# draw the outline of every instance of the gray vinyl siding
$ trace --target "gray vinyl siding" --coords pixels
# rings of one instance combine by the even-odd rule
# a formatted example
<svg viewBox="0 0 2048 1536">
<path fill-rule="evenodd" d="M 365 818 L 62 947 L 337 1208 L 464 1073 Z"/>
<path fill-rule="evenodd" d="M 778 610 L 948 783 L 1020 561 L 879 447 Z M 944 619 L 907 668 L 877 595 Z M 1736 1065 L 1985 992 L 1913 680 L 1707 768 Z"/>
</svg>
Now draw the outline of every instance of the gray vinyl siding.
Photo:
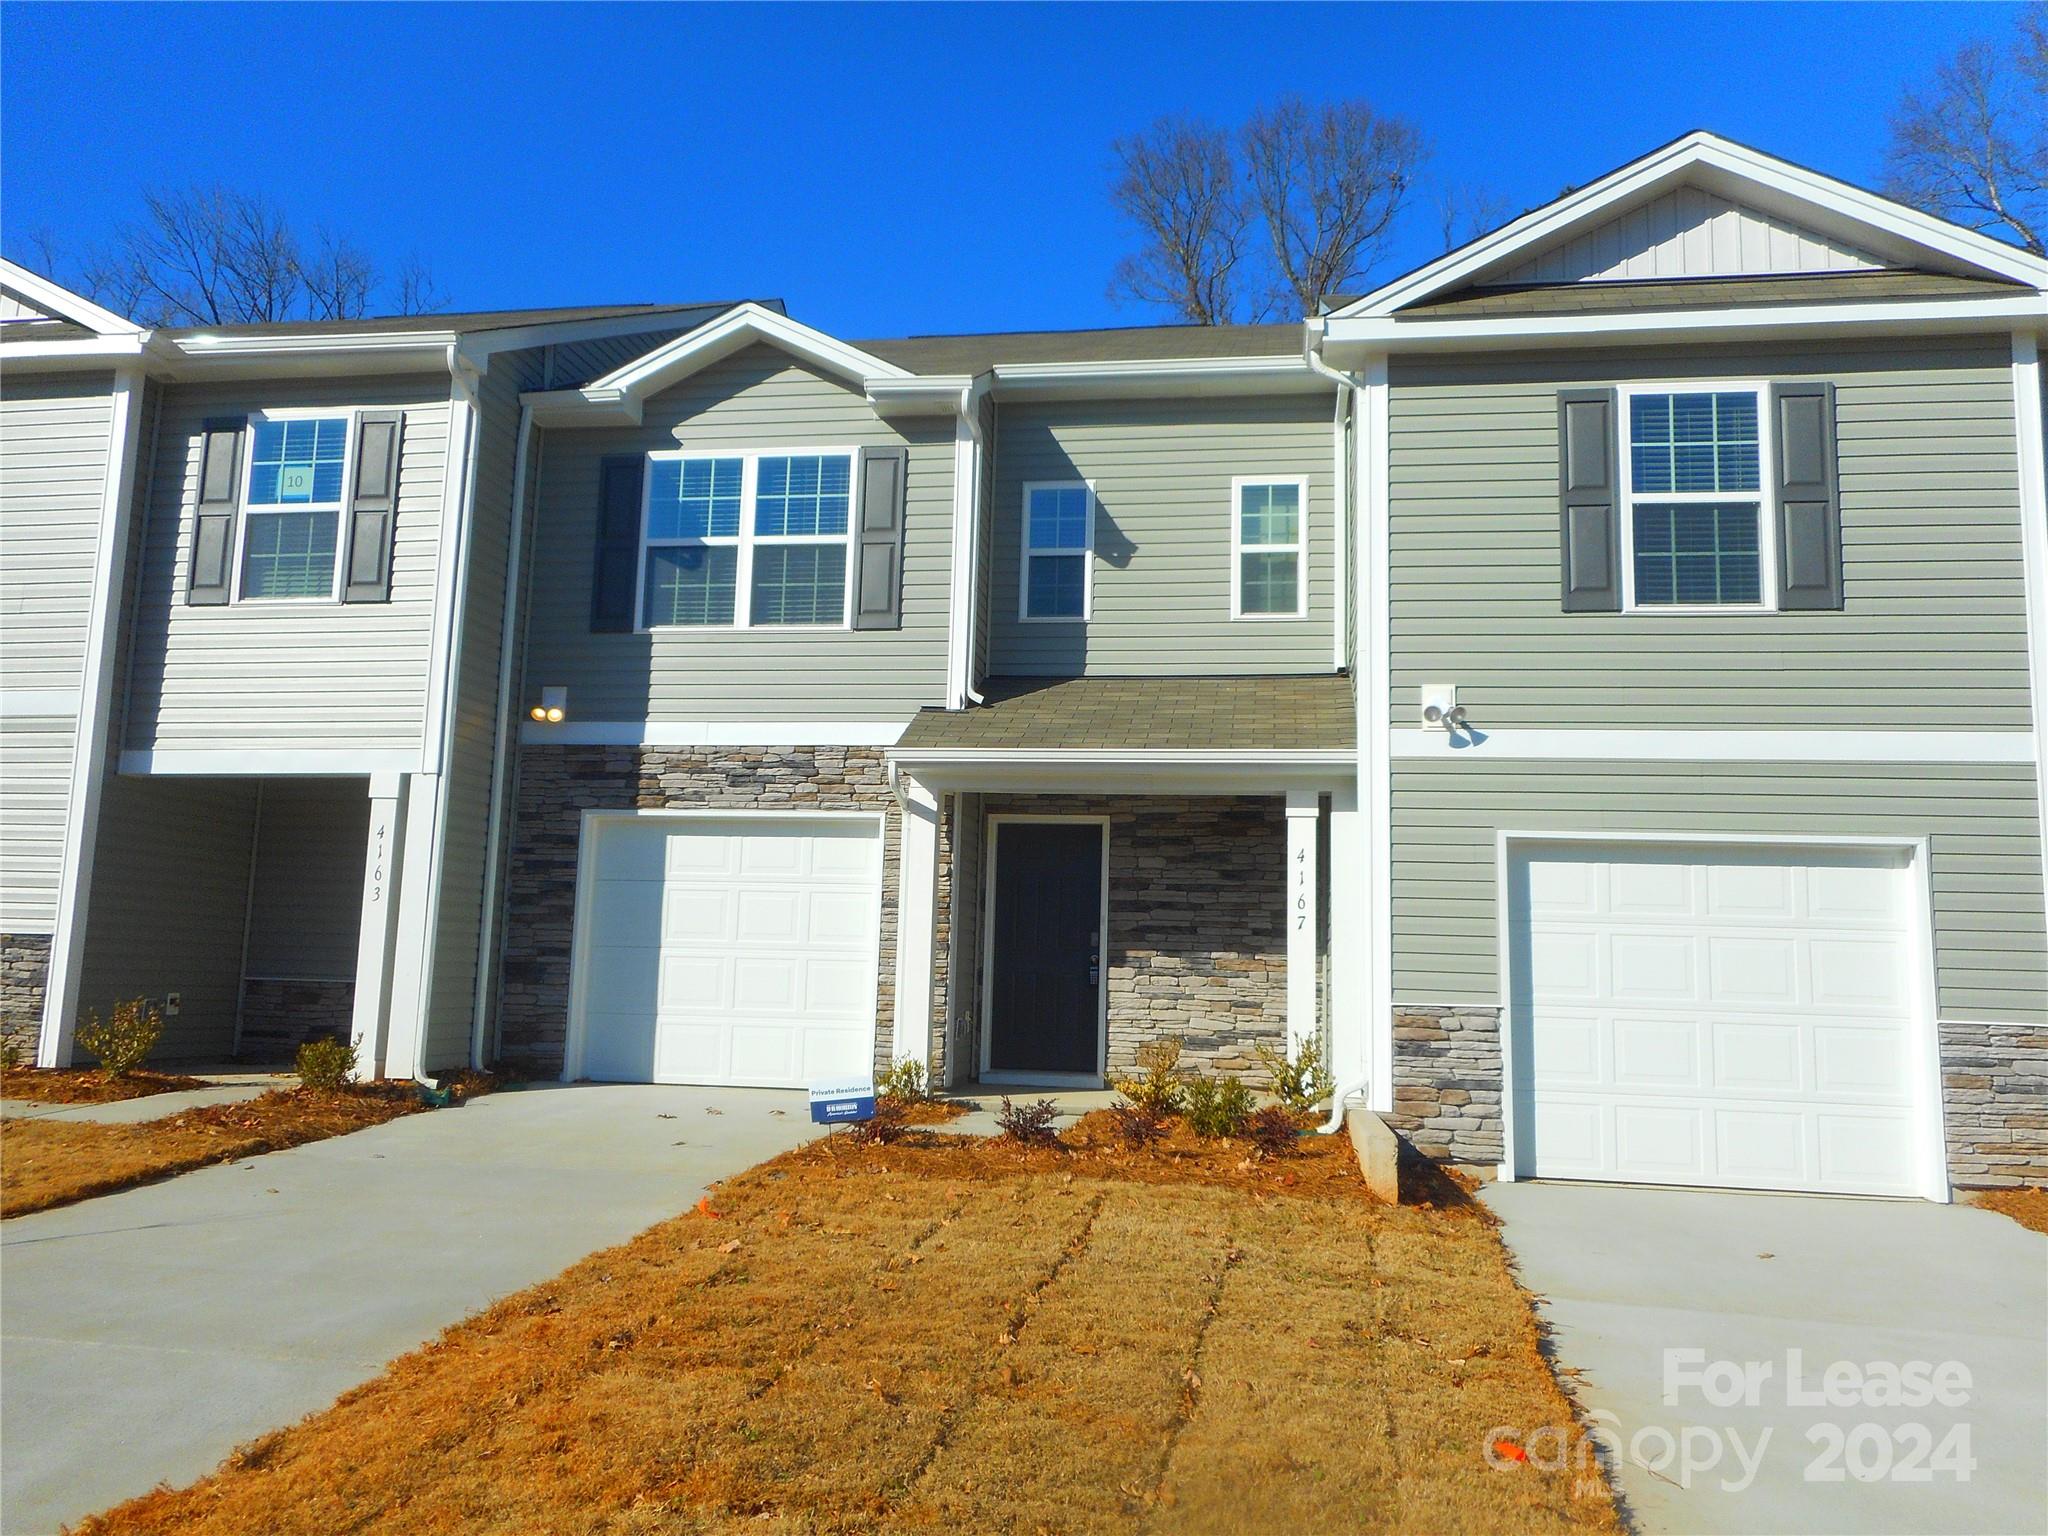
<svg viewBox="0 0 2048 1536">
<path fill-rule="evenodd" d="M 1844 343 L 1795 351 L 1716 348 L 1619 356 L 1394 363 L 1390 474 L 1394 725 L 1415 725 L 1419 684 L 1453 681 L 1475 727 L 1576 727 L 2026 729 L 2030 716 L 2010 349 L 2001 341 L 1919 345 Z M 1707 378 L 1832 380 L 1836 384 L 1845 604 L 1842 612 L 1700 615 L 1565 613 L 1560 610 L 1557 392 L 1561 387 Z"/>
<path fill-rule="evenodd" d="M 223 1059 L 234 1047 L 258 781 L 109 776 L 103 795 L 81 983 L 81 1008 L 105 1013 L 115 1002 L 140 996 L 160 1001 L 170 991 L 181 993 L 182 1012 L 166 1022 L 157 1059 Z"/>
<path fill-rule="evenodd" d="M 991 673 L 999 675 L 1110 675 L 1313 672 L 1330 670 L 1333 584 L 1331 397 L 1320 393 L 1250 398 L 1005 404 L 995 480 Z M 1309 478 L 1308 608 L 1306 618 L 1231 620 L 1231 479 L 1259 475 Z M 1029 482 L 1091 480 L 1097 495 L 1091 619 L 1085 623 L 1026 623 L 1019 619 L 1023 487 Z"/>
<path fill-rule="evenodd" d="M 419 748 L 424 719 L 436 589 L 448 399 L 445 378 L 176 385 L 165 392 L 153 463 L 133 642 L 125 746 L 133 750 L 190 749 L 402 750 Z M 203 423 L 208 417 L 295 406 L 404 407 L 391 600 L 385 603 L 260 602 L 194 607 L 184 602 Z"/>
<path fill-rule="evenodd" d="M 774 349 L 757 345 L 712 365 L 647 402 L 641 427 L 549 430 L 542 451 L 524 697 L 549 684 L 569 687 L 571 718 L 583 721 L 895 720 L 944 700 L 949 599 L 954 429 L 952 416 L 880 420 L 857 390 L 819 374 Z M 743 449 L 908 446 L 903 618 L 901 630 L 801 631 L 666 628 L 651 634 L 593 634 L 589 628 L 598 470 L 604 456 L 680 447 Z"/>
<path fill-rule="evenodd" d="M 992 514 L 999 454 L 1000 418 L 999 404 L 992 394 L 984 396 L 980 408 L 982 451 L 980 456 L 974 585 L 974 623 L 971 645 L 970 685 L 977 684 L 990 673 L 994 581 L 993 572 L 994 539 Z"/>
<path fill-rule="evenodd" d="M 262 782 L 255 840 L 255 866 L 250 884 L 246 978 L 282 980 L 355 980 L 370 806 L 367 781 L 359 778 L 336 779 L 275 777 Z"/>
<path fill-rule="evenodd" d="M 2041 1023 L 2048 1015 L 2048 916 L 2044 916 L 2041 853 L 2033 770 L 2026 766 L 1529 762 L 1439 762 L 1407 760 L 1394 764 L 1392 872 L 1396 1003 L 1497 1002 L 1496 834 L 1500 831 L 1619 832 L 1734 834 L 1754 838 L 1869 835 L 1929 839 L 1939 1005 L 1943 1018 Z"/>
<path fill-rule="evenodd" d="M 68 694 L 68 705 L 0 713 L 0 933 L 48 933 L 54 927 L 75 735 L 109 449 L 111 376 L 103 375 L 34 378 L 10 369 L 0 401 L 0 691 L 45 690 Z"/>
<path fill-rule="evenodd" d="M 468 1065 L 475 1013 L 496 742 L 497 712 L 509 567 L 520 392 L 539 385 L 545 364 L 536 349 L 497 355 L 480 388 L 475 506 L 468 538 L 469 563 L 452 700 L 453 739 L 446 771 L 443 850 L 424 1061 L 429 1072 Z"/>
</svg>

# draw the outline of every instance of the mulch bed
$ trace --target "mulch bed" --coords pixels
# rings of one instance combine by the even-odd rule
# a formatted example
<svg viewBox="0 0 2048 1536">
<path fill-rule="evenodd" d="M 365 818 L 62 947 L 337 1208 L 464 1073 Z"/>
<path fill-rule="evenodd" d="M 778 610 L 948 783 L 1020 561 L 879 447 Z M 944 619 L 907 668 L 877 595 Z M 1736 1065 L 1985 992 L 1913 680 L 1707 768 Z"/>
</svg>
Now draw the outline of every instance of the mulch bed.
<svg viewBox="0 0 2048 1536">
<path fill-rule="evenodd" d="M 110 1124 L 34 1119 L 0 1121 L 0 1218 L 56 1207 L 196 1169 L 345 1134 L 421 1110 L 423 1106 L 412 1084 L 368 1084 L 333 1093 L 306 1089 L 274 1090 L 242 1103 L 209 1106 L 138 1124 Z"/>
<path fill-rule="evenodd" d="M 118 1078 L 109 1078 L 96 1068 L 59 1068 L 13 1067 L 0 1070 L 0 1098 L 49 1103 L 103 1103 L 123 1101 L 163 1093 L 209 1087 L 206 1079 L 145 1070 L 133 1072 Z"/>
<path fill-rule="evenodd" d="M 2002 1214 L 2034 1232 L 2048 1234 L 2048 1189 L 2040 1188 L 1971 1191 L 1966 1196 L 1968 1203 Z"/>
</svg>

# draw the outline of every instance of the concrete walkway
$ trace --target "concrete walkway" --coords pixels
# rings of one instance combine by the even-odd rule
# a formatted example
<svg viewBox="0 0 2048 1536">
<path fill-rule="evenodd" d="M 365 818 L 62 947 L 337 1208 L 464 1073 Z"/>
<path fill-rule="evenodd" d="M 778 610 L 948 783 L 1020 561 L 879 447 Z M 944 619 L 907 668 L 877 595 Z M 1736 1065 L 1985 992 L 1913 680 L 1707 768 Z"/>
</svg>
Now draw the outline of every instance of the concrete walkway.
<svg viewBox="0 0 2048 1536">
<path fill-rule="evenodd" d="M 1963 1206 L 1559 1184 L 1489 1185 L 1482 1198 L 1499 1214 L 1523 1283 L 1539 1296 L 1561 1367 L 1578 1373 L 1576 1392 L 1618 1448 L 1615 1473 L 1638 1530 L 1648 1533 L 2048 1532 L 2048 1240 L 1996 1214 Z M 1886 1366 L 1944 1368 L 1950 1402 L 1887 1403 Z M 1835 1366 L 1837 1402 L 1814 1402 Z M 1540 1426 L 1512 1426 L 1525 1438 Z"/>
<path fill-rule="evenodd" d="M 200 1088 L 174 1091 L 102 1103 L 56 1103 L 28 1100 L 0 1100 L 0 1119 L 39 1119 L 106 1124 L 140 1124 L 202 1107 L 243 1102 L 272 1090 L 296 1085 L 296 1077 L 280 1076 L 215 1083 Z"/>
<path fill-rule="evenodd" d="M 583 1085 L 496 1093 L 472 1103 L 0 1224 L 0 1520 L 8 1536 L 47 1532 L 165 1480 L 179 1485 L 207 1472 L 235 1445 L 315 1410 L 460 1318 L 694 1203 L 707 1185 L 812 1137 L 803 1093 Z"/>
</svg>

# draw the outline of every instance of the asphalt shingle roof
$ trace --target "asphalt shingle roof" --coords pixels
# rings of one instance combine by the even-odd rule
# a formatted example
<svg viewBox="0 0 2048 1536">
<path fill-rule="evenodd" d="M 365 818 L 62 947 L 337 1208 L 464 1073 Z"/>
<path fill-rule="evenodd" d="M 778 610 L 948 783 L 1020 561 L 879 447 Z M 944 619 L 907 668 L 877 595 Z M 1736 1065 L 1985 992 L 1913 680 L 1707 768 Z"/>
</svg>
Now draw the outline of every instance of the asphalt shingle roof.
<svg viewBox="0 0 2048 1536">
<path fill-rule="evenodd" d="M 681 311 L 730 308 L 735 301 L 713 301 L 694 303 L 645 303 L 465 312 L 440 312 L 405 316 L 369 317 L 346 320 L 245 323 L 165 328 L 162 334 L 179 339 L 200 336 L 316 336 L 364 331 L 477 333 L 535 325 L 631 318 L 638 315 L 659 316 Z M 780 301 L 758 301 L 780 310 Z"/>
<path fill-rule="evenodd" d="M 955 711 L 927 708 L 913 718 L 896 748 L 903 753 L 923 749 L 1037 750 L 1098 749 L 1254 751 L 1261 750 L 1346 750 L 1356 745 L 1356 731 L 1350 679 L 1339 674 L 1313 676 L 990 678 L 982 689 L 988 704 Z"/>
<path fill-rule="evenodd" d="M 1247 357 L 1300 357 L 1305 338 L 1301 323 L 1211 326 L 1171 325 L 1112 329 L 932 335 L 852 342 L 857 348 L 918 374 L 979 374 L 998 364 L 1071 363 L 1209 359 Z"/>
<path fill-rule="evenodd" d="M 1807 303 L 1905 301 L 1914 299 L 1992 297 L 2028 291 L 2005 281 L 1910 270 L 1877 271 L 1765 277 L 1729 277 L 1666 281 L 1640 280 L 1465 288 L 1444 297 L 1403 307 L 1397 314 L 1404 319 L 1460 319 Z"/>
</svg>

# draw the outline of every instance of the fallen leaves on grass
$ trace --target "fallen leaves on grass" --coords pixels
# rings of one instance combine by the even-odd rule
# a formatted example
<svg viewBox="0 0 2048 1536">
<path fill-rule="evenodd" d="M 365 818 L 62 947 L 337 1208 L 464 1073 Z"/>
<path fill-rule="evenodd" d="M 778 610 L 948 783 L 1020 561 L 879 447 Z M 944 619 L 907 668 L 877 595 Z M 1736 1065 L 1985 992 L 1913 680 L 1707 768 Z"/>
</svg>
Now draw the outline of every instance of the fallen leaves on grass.
<svg viewBox="0 0 2048 1536">
<path fill-rule="evenodd" d="M 1971 1204 L 2002 1214 L 2034 1232 L 2048 1234 L 2048 1188 L 2009 1189 L 1971 1191 L 1966 1197 Z"/>
<path fill-rule="evenodd" d="M 1087 1536 L 1144 1527 L 1194 1533 L 1259 1529 L 1610 1532 L 1619 1529 L 1599 1468 L 1490 1464 L 1493 1438 L 1573 1422 L 1491 1222 L 1460 1211 L 1380 1207 L 1326 1138 L 1288 1159 L 1248 1160 L 1245 1147 L 1171 1148 L 1175 1166 L 1086 1143 L 1019 1150 L 937 1137 L 857 1149 L 831 1137 L 721 1184 L 718 1227 L 686 1213 L 494 1306 L 301 1424 L 254 1442 L 194 1487 L 149 1493 L 80 1527 L 99 1536 L 527 1531 L 576 1536 L 961 1530 Z"/>
<path fill-rule="evenodd" d="M 205 1079 L 152 1071 L 137 1071 L 112 1079 L 97 1069 L 13 1067 L 0 1072 L 0 1098 L 49 1103 L 103 1103 L 116 1102 L 168 1092 L 196 1089 L 209 1086 Z"/>
<path fill-rule="evenodd" d="M 100 1124 L 39 1119 L 0 1121 L 0 1217 L 16 1216 L 69 1203 L 198 1168 L 344 1134 L 413 1112 L 422 1107 L 410 1085 L 370 1085 L 341 1092 L 278 1089 L 241 1103 L 195 1109 L 153 1121 L 131 1124 Z"/>
</svg>

